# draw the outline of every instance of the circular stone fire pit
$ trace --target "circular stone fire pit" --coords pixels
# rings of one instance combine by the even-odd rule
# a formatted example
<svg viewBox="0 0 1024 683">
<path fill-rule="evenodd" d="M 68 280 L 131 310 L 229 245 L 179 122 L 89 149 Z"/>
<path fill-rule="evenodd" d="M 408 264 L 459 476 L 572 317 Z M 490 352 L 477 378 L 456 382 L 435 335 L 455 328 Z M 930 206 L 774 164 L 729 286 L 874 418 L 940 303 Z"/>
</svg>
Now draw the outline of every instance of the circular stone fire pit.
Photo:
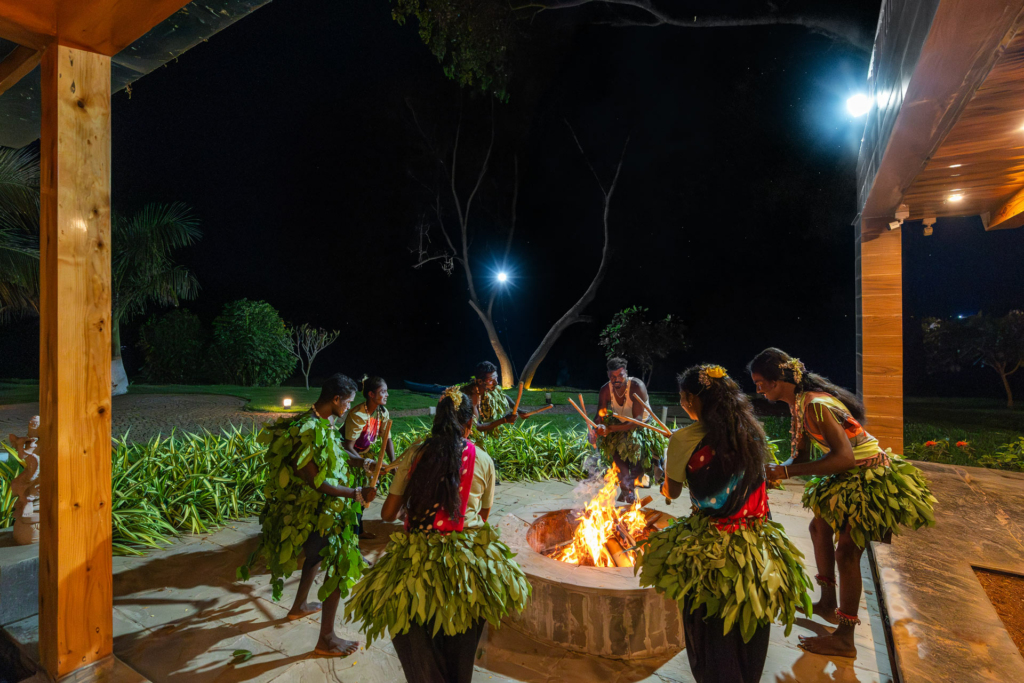
<svg viewBox="0 0 1024 683">
<path fill-rule="evenodd" d="M 684 643 L 678 605 L 649 588 L 641 588 L 632 567 L 602 568 L 572 565 L 544 556 L 541 552 L 569 539 L 572 533 L 571 510 L 550 510 L 550 505 L 540 504 L 527 507 L 505 515 L 497 525 L 533 586 L 533 595 L 523 613 L 506 617 L 505 622 L 534 638 L 575 651 L 616 659 L 634 659 L 679 652 Z"/>
</svg>

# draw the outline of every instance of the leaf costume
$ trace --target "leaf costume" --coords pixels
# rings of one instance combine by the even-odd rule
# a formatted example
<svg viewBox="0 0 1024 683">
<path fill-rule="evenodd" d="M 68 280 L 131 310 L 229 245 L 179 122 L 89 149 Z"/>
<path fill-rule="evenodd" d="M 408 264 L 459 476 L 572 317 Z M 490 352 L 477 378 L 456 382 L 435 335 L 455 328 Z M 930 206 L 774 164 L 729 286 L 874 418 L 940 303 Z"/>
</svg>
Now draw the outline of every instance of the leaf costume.
<svg viewBox="0 0 1024 683">
<path fill-rule="evenodd" d="M 675 520 L 668 528 L 653 533 L 643 545 L 637 564 L 641 586 L 651 586 L 679 604 L 686 634 L 687 655 L 696 680 L 703 680 L 705 671 L 714 668 L 720 675 L 714 680 L 759 681 L 766 655 L 771 622 L 783 622 L 789 635 L 799 609 L 811 610 L 810 580 L 804 568 L 803 555 L 788 538 L 782 525 L 768 520 L 769 508 L 763 465 L 751 471 L 738 456 L 714 452 L 705 442 L 704 426 L 699 421 L 675 432 L 669 442 L 665 477 L 688 485 L 693 509 L 691 516 Z"/>
<path fill-rule="evenodd" d="M 347 619 L 355 620 L 367 638 L 367 646 L 388 631 L 393 639 L 408 633 L 411 627 L 424 627 L 432 638 L 440 633 L 454 637 L 472 629 L 485 620 L 497 627 L 504 615 L 524 608 L 532 589 L 509 547 L 500 541 L 498 531 L 487 524 L 469 504 L 473 497 L 473 507 L 490 507 L 493 499 L 493 463 L 485 453 L 468 441 L 463 450 L 463 467 L 460 485 L 461 516 L 454 521 L 442 510 L 419 519 L 406 521 L 406 531 L 393 534 L 383 555 L 355 586 L 345 612 Z M 421 446 L 416 444 L 404 472 L 397 473 L 392 492 L 405 492 L 406 478 L 414 471 Z M 475 484 L 479 495 L 481 474 L 487 479 L 482 495 L 471 496 Z M 416 485 L 415 478 L 408 485 Z"/>
<path fill-rule="evenodd" d="M 512 410 L 513 404 L 511 400 L 500 387 L 496 387 L 490 391 L 481 394 L 480 399 L 479 413 L 481 422 L 488 423 L 492 422 L 505 416 Z"/>
<path fill-rule="evenodd" d="M 284 582 L 298 567 L 297 555 L 312 532 L 318 532 L 328 543 L 320 553 L 325 577 L 317 596 L 321 602 L 337 589 L 345 597 L 365 566 L 354 530 L 359 503 L 351 499 L 328 496 L 310 487 L 298 476 L 297 471 L 312 461 L 317 467 L 316 486 L 326 483 L 337 486 L 349 486 L 351 477 L 339 433 L 328 420 L 318 417 L 312 410 L 296 418 L 286 417 L 262 429 L 257 440 L 267 447 L 265 458 L 267 473 L 264 491 L 266 503 L 260 517 L 262 528 L 259 545 L 238 573 L 240 579 L 247 579 L 250 567 L 259 555 L 265 557 L 271 576 L 274 601 L 280 599 Z"/>
<path fill-rule="evenodd" d="M 666 445 L 667 440 L 658 433 L 646 428 L 637 427 L 631 430 L 612 432 L 603 437 L 596 437 L 596 446 L 607 465 L 617 460 L 639 466 L 644 473 L 650 473 L 656 463 L 660 461 Z M 623 425 L 614 415 L 633 417 L 633 378 L 628 378 L 622 403 L 618 402 L 614 389 L 609 385 L 609 400 L 606 413 L 601 419 L 604 425 Z M 653 424 L 652 418 L 645 409 L 639 420 Z"/>
<path fill-rule="evenodd" d="M 844 472 L 814 478 L 806 485 L 802 500 L 803 504 L 831 526 L 837 535 L 848 526 L 852 540 L 862 549 L 870 541 L 887 541 L 891 534 L 900 534 L 900 526 L 914 530 L 926 526 L 935 526 L 934 504 L 938 500 L 931 494 L 927 481 L 919 469 L 889 451 L 883 451 L 874 437 L 867 433 L 842 402 L 830 395 L 815 392 L 798 396 L 797 417 L 794 421 L 809 439 L 813 450 L 822 455 L 830 449 L 819 427 L 824 420 L 833 419 L 839 422 L 850 441 L 858 466 Z M 802 435 L 794 433 L 794 442 Z"/>
<path fill-rule="evenodd" d="M 596 436 L 596 446 L 605 464 L 609 465 L 617 459 L 637 465 L 645 472 L 650 473 L 655 463 L 660 460 L 668 440 L 653 430 L 639 427 L 631 430 L 611 432 L 604 436 Z M 600 421 L 605 425 L 623 424 L 611 414 L 606 414 Z M 648 418 L 645 422 L 654 422 Z"/>
</svg>

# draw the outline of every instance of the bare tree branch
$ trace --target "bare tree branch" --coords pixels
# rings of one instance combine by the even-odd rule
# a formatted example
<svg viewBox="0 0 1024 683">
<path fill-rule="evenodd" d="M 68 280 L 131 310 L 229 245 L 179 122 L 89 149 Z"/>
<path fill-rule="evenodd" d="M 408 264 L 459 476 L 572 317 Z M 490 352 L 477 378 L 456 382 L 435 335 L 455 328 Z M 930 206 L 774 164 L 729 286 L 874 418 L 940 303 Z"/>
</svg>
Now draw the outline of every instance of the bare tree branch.
<svg viewBox="0 0 1024 683">
<path fill-rule="evenodd" d="M 682 3 L 675 0 L 670 11 L 665 9 L 652 0 L 538 0 L 521 5 L 512 7 L 512 11 L 532 11 L 534 16 L 546 11 L 572 9 L 584 6 L 599 6 L 611 9 L 626 8 L 633 16 L 619 13 L 609 20 L 595 22 L 616 26 L 644 26 L 648 27 L 669 26 L 684 28 L 752 27 L 757 26 L 791 25 L 800 26 L 838 41 L 846 43 L 862 51 L 870 51 L 873 43 L 873 37 L 865 33 L 856 22 L 833 16 L 817 16 L 805 13 L 781 13 L 769 2 L 767 12 L 751 16 L 703 15 L 679 7 Z"/>
</svg>

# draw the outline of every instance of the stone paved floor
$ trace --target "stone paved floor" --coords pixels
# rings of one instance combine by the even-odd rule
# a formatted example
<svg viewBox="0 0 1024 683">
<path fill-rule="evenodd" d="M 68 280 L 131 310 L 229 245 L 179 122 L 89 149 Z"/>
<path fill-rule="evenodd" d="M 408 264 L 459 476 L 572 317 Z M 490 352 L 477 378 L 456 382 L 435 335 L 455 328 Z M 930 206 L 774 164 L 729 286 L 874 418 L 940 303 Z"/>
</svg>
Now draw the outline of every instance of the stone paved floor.
<svg viewBox="0 0 1024 683">
<path fill-rule="evenodd" d="M 141 558 L 115 558 L 115 653 L 128 665 L 155 682 L 186 681 L 192 683 L 336 681 L 367 683 L 405 680 L 390 640 L 380 641 L 346 659 L 317 658 L 309 654 L 319 629 L 318 615 L 292 622 L 284 619 L 298 576 L 287 583 L 283 602 L 272 603 L 266 574 L 244 583 L 234 581 L 234 571 L 254 547 L 258 525 L 248 520 L 205 536 L 186 536 L 167 549 Z M 572 683 L 576 681 L 686 683 L 692 681 L 684 652 L 669 658 L 624 662 L 576 654 L 542 644 L 506 627 L 486 635 L 474 680 L 491 682 Z M 865 622 L 856 635 L 860 651 L 857 661 L 811 655 L 796 648 L 797 635 L 824 632 L 822 622 L 803 619 L 788 638 L 774 625 L 764 680 L 776 683 L 857 682 L 892 681 L 871 575 L 865 561 L 865 593 L 861 615 Z M 540 501 L 573 501 L 572 486 L 557 481 L 530 484 L 508 483 L 499 486 L 493 516 L 495 520 L 506 512 Z M 771 492 L 774 517 L 785 525 L 799 547 L 811 557 L 806 513 L 800 505 L 798 489 Z M 392 526 L 379 521 L 379 502 L 375 502 L 366 515 L 368 529 L 377 532 L 379 539 L 364 545 L 366 555 L 379 553 Z M 232 664 L 232 652 L 239 649 L 251 650 L 253 658 L 246 663 Z M 12 632 L 32 630 L 34 619 L 7 627 Z M 339 629 L 346 638 L 358 638 L 350 626 Z M 682 502 L 663 508 L 676 513 L 683 512 Z"/>
<path fill-rule="evenodd" d="M 915 463 L 924 471 L 936 498 L 936 527 L 911 533 L 889 546 L 875 546 L 878 570 L 883 581 L 885 603 L 890 616 L 895 652 L 904 683 L 1013 681 L 1024 681 L 1024 659 L 1010 637 L 975 574 L 973 567 L 1024 575 L 1024 473 L 1018 473 L 926 463 Z"/>
</svg>

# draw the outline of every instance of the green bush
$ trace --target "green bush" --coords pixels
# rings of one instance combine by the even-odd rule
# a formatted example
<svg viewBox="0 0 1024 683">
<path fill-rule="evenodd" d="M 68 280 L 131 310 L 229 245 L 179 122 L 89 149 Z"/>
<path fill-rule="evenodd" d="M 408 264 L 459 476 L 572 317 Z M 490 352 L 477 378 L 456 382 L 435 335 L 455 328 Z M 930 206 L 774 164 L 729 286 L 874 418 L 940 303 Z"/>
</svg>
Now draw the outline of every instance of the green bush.
<svg viewBox="0 0 1024 683">
<path fill-rule="evenodd" d="M 258 514 L 263 505 L 264 448 L 257 443 L 255 433 L 245 433 L 234 429 L 219 435 L 208 433 L 154 438 L 146 443 L 129 443 L 123 438 L 114 442 L 112 453 L 112 530 L 113 552 L 118 555 L 141 555 L 149 548 L 159 548 L 178 534 L 206 532 L 229 521 Z M 10 482 L 24 469 L 13 448 L 3 443 L 10 459 L 0 463 L 0 528 L 13 525 L 12 509 L 15 500 L 10 491 Z"/>
<path fill-rule="evenodd" d="M 212 373 L 221 383 L 248 386 L 276 386 L 292 374 L 298 360 L 287 350 L 290 343 L 284 322 L 276 310 L 267 302 L 242 299 L 225 305 L 223 313 L 214 320 L 213 342 L 210 355 Z"/>
<path fill-rule="evenodd" d="M 176 309 L 164 315 L 151 317 L 140 329 L 139 346 L 143 352 L 145 365 L 141 370 L 147 381 L 164 384 L 186 384 L 197 383 L 203 380 L 203 359 L 208 340 L 208 334 L 195 314 L 185 309 Z"/>
</svg>

